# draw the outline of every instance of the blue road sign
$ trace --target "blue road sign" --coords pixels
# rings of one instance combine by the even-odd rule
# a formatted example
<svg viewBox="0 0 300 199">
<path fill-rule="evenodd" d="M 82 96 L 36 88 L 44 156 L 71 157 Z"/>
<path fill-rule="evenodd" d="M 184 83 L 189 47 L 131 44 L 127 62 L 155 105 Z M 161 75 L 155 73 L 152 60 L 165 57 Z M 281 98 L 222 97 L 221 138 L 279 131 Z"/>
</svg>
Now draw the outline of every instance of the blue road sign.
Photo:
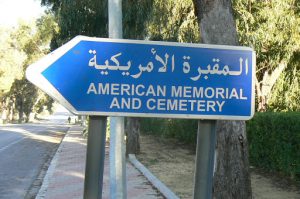
<svg viewBox="0 0 300 199">
<path fill-rule="evenodd" d="M 156 42 L 132 40 L 117 40 L 77 36 L 72 40 L 29 67 L 26 73 L 28 79 L 75 114 L 90 115 L 152 117 L 181 118 L 244 120 L 250 119 L 254 113 L 254 86 L 255 64 L 255 53 L 251 48 L 245 47 L 194 44 L 163 42 Z"/>
</svg>

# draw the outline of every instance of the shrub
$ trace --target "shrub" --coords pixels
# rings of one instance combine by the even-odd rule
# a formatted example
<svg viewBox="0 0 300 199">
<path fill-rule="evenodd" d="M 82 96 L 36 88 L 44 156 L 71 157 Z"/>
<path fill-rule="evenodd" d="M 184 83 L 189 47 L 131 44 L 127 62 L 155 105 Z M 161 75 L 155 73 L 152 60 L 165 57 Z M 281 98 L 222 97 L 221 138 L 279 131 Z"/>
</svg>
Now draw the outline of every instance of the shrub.
<svg viewBox="0 0 300 199">
<path fill-rule="evenodd" d="M 256 113 L 253 119 L 247 122 L 247 134 L 249 145 L 250 161 L 252 165 L 272 171 L 280 172 L 300 181 L 300 112 L 266 112 L 264 113 Z M 197 120 L 170 119 L 148 118 L 141 119 L 141 131 L 145 134 L 151 134 L 157 136 L 169 137 L 176 138 L 181 141 L 190 144 L 196 144 L 197 130 Z"/>
<path fill-rule="evenodd" d="M 250 161 L 253 165 L 273 171 L 278 171 L 297 179 L 300 179 L 300 112 L 267 112 L 265 113 L 256 113 L 253 119 L 247 122 L 247 134 L 249 142 Z"/>
<path fill-rule="evenodd" d="M 175 138 L 182 142 L 190 144 L 194 144 L 196 143 L 197 131 L 197 120 L 177 119 L 170 119 L 150 118 L 145 118 L 141 120 L 141 129 L 142 133 L 147 134 L 151 134 L 156 136 L 169 137 Z"/>
</svg>

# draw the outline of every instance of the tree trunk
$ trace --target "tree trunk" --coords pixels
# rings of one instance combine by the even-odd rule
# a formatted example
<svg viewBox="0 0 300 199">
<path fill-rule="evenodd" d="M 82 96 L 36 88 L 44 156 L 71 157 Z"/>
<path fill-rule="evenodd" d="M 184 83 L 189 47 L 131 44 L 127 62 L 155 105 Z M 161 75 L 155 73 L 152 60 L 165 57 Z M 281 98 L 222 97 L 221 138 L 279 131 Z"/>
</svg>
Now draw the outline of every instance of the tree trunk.
<svg viewBox="0 0 300 199">
<path fill-rule="evenodd" d="M 140 131 L 140 119 L 138 118 L 128 118 L 130 117 L 126 118 L 126 130 L 125 132 L 127 137 L 126 144 L 126 155 L 131 154 L 138 154 L 140 151 L 140 143 L 139 139 Z"/>
<path fill-rule="evenodd" d="M 225 199 L 229 198 L 234 199 L 245 199 L 252 198 L 251 181 L 249 169 L 248 152 L 248 145 L 246 135 L 246 126 L 244 121 L 217 121 L 217 143 L 216 145 L 217 161 L 215 162 L 216 170 L 214 177 L 214 185 L 213 192 L 214 198 L 221 199 Z"/>
<path fill-rule="evenodd" d="M 248 153 L 248 145 L 246 135 L 246 126 L 244 121 L 217 121 L 217 132 L 216 156 L 213 192 L 213 197 L 219 199 L 245 199 L 252 198 L 251 184 L 249 168 Z M 202 42 L 207 44 L 238 45 L 237 33 L 235 23 L 233 17 L 232 5 L 230 0 L 193 0 L 200 27 Z"/>
<path fill-rule="evenodd" d="M 18 119 L 18 123 L 22 123 L 23 119 L 23 99 L 21 98 L 20 97 L 18 101 L 17 99 L 18 103 L 18 112 L 19 118 Z"/>
<path fill-rule="evenodd" d="M 263 78 L 261 82 L 258 82 L 257 77 L 256 80 L 256 87 L 258 102 L 258 107 L 257 111 L 262 112 L 263 112 L 267 111 L 268 101 L 269 98 L 271 94 L 272 89 L 276 82 L 279 78 L 283 71 L 286 67 L 288 65 L 284 62 L 282 62 L 278 65 L 279 66 L 272 71 L 272 72 L 268 70 L 266 71 L 265 72 Z"/>
<path fill-rule="evenodd" d="M 10 121 L 14 121 L 15 111 L 15 103 L 13 102 L 10 106 L 9 115 L 10 113 L 10 119 L 9 117 Z"/>
</svg>

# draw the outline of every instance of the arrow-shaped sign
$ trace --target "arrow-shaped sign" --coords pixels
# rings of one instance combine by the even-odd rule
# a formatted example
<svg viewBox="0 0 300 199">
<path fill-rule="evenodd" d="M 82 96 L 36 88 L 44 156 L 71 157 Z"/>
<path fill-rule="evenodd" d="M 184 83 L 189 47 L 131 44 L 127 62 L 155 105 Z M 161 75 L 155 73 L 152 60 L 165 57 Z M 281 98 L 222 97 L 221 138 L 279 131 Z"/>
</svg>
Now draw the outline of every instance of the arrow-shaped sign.
<svg viewBox="0 0 300 199">
<path fill-rule="evenodd" d="M 76 114 L 87 115 L 125 116 L 152 117 L 219 119 L 234 119 L 243 120 L 250 119 L 254 112 L 254 92 L 255 54 L 251 48 L 243 47 L 194 44 L 163 42 L 156 42 L 132 40 L 117 40 L 77 36 L 69 42 L 27 68 L 26 75 L 31 82 L 47 93 L 72 112 Z"/>
</svg>

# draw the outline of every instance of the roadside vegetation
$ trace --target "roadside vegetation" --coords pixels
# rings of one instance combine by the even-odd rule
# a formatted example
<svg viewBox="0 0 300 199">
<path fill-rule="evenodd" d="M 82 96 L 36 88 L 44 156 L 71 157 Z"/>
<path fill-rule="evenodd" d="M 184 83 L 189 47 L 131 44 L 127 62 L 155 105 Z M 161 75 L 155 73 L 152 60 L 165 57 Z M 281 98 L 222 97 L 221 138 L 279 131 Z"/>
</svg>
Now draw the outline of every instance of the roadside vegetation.
<svg viewBox="0 0 300 199">
<path fill-rule="evenodd" d="M 257 54 L 256 93 L 256 108 L 258 113 L 247 124 L 247 134 L 249 141 L 249 145 L 250 161 L 251 165 L 263 168 L 269 171 L 277 171 L 295 180 L 300 180 L 300 157 L 299 153 L 300 147 L 300 117 L 299 117 L 300 105 L 300 28 L 299 30 L 300 16 L 299 4 L 295 1 L 285 1 L 281 0 L 271 1 L 256 1 L 234 0 L 233 4 L 240 44 L 254 48 Z M 141 123 L 141 131 L 145 134 L 151 134 L 157 136 L 177 138 L 179 140 L 195 147 L 196 143 L 197 129 L 197 121 L 192 120 L 164 119 L 151 118 L 149 119 L 143 119 Z M 162 25 L 159 34 L 161 34 L 160 38 L 177 38 L 176 41 L 180 41 L 185 35 L 180 32 L 173 33 L 174 28 L 167 25 Z M 155 9 L 166 9 L 160 12 L 166 13 L 168 9 L 177 12 L 173 6 L 163 8 L 155 7 Z M 197 42 L 199 38 L 195 36 L 191 42 Z M 188 26 L 192 30 L 198 26 Z M 180 28 L 182 24 L 176 24 Z M 172 36 L 167 35 L 172 32 Z"/>
<path fill-rule="evenodd" d="M 0 53 L 0 118 L 1 123 L 14 122 L 27 122 L 34 117 L 34 114 L 39 113 L 46 109 L 51 112 L 51 109 L 53 101 L 50 97 L 39 90 L 26 79 L 25 75 L 25 71 L 28 65 L 29 65 L 49 52 L 49 44 L 53 35 L 58 29 L 53 17 L 51 14 L 46 14 L 35 22 L 30 23 L 21 21 L 17 27 L 9 29 L 0 27 L 0 36 L 1 40 Z"/>
<path fill-rule="evenodd" d="M 300 115 L 300 2 L 292 0 L 255 1 L 253 0 L 233 0 L 232 2 L 239 41 L 241 45 L 252 47 L 256 52 L 257 57 L 256 80 L 255 84 L 256 90 L 256 109 L 257 113 L 251 121 L 247 122 L 247 133 L 249 141 L 250 159 L 251 164 L 270 170 L 280 172 L 296 180 L 300 180 Z M 51 110 L 52 99 L 31 85 L 24 77 L 24 72 L 27 66 L 50 51 L 55 49 L 77 35 L 108 37 L 107 22 L 108 18 L 107 7 L 107 1 L 92 0 L 88 1 L 80 0 L 75 1 L 57 0 L 41 0 L 42 5 L 47 6 L 50 12 L 33 24 L 21 24 L 15 29 L 10 30 L 0 29 L 1 42 L 0 51 L 0 106 L 2 121 L 8 121 L 17 120 L 21 122 L 30 118 L 30 113 L 37 113 L 46 109 Z M 137 1 L 123 0 L 123 30 L 124 38 L 196 43 L 201 41 L 198 22 L 192 0 L 161 0 Z M 193 120 L 161 119 L 141 119 L 131 118 L 139 122 L 127 122 L 133 126 L 126 129 L 138 129 L 134 132 L 141 131 L 146 134 L 175 138 L 189 145 L 195 146 L 197 133 L 197 121 Z"/>
</svg>

